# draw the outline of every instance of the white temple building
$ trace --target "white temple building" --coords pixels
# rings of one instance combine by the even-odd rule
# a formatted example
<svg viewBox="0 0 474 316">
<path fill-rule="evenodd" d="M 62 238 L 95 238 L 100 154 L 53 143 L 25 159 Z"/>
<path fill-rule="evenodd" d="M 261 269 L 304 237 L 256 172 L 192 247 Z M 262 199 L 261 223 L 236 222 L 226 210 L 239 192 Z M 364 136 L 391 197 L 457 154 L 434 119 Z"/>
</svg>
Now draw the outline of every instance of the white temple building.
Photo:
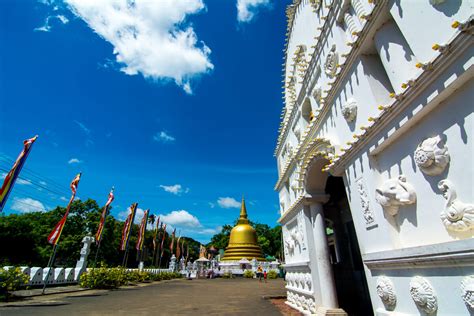
<svg viewBox="0 0 474 316">
<path fill-rule="evenodd" d="M 474 133 L 473 30 L 474 0 L 295 0 L 287 7 L 288 29 L 284 63 L 284 106 L 275 155 L 277 159 L 279 177 L 275 187 L 279 194 L 285 253 L 287 304 L 306 314 L 329 315 L 474 315 L 474 158 L 473 141 Z"/>
</svg>

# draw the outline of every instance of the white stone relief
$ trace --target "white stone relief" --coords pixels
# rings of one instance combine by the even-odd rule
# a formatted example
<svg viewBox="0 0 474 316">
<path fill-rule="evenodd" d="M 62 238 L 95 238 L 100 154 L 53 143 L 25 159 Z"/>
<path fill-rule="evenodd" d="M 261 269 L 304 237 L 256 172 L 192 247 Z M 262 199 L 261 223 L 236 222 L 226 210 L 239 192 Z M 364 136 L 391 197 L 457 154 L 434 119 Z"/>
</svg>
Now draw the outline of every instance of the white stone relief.
<svg viewBox="0 0 474 316">
<path fill-rule="evenodd" d="M 287 287 L 295 291 L 301 290 L 310 292 L 312 288 L 312 280 L 311 275 L 310 273 L 302 272 L 287 272 L 286 277 Z"/>
<path fill-rule="evenodd" d="M 373 211 L 370 208 L 370 204 L 369 199 L 365 185 L 362 178 L 357 181 L 357 186 L 358 192 L 360 196 L 362 210 L 363 212 L 363 216 L 365 220 L 366 226 L 369 226 L 375 223 L 375 219 Z"/>
<path fill-rule="evenodd" d="M 342 114 L 345 119 L 347 122 L 351 122 L 354 121 L 357 115 L 357 103 L 355 99 L 351 98 L 346 101 L 346 102 L 342 107 Z"/>
<path fill-rule="evenodd" d="M 445 179 L 446 180 L 442 180 L 438 183 L 438 187 L 446 200 L 445 210 L 441 214 L 440 216 L 446 228 L 451 231 L 468 231 L 474 228 L 474 205 L 464 203 L 458 199 L 455 187 L 453 183 L 449 180 Z"/>
<path fill-rule="evenodd" d="M 288 231 L 285 235 L 284 240 L 285 248 L 284 246 L 286 256 L 289 257 L 293 256 L 294 254 L 295 247 L 295 243 L 293 239 L 291 237 L 289 232 Z"/>
<path fill-rule="evenodd" d="M 326 61 L 324 66 L 325 70 L 325 72 L 329 78 L 333 78 L 335 75 L 337 71 L 338 62 L 339 58 L 338 59 L 338 54 L 336 51 L 336 45 L 333 45 L 326 58 Z"/>
<path fill-rule="evenodd" d="M 298 141 L 299 142 L 301 138 L 301 132 L 299 126 L 298 126 L 293 130 L 296 137 Z"/>
<path fill-rule="evenodd" d="M 298 215 L 297 221 L 298 223 L 297 228 L 299 236 L 298 236 L 300 239 L 301 246 L 304 250 L 306 247 L 305 248 L 304 231 L 304 216 L 302 212 L 301 211 Z"/>
<path fill-rule="evenodd" d="M 474 275 L 469 275 L 471 276 L 466 276 L 461 282 L 461 296 L 466 305 L 470 310 L 474 310 Z"/>
<path fill-rule="evenodd" d="M 306 289 L 309 291 L 311 291 L 312 287 L 312 281 L 311 276 L 310 274 L 306 274 L 305 277 Z"/>
<path fill-rule="evenodd" d="M 312 314 L 316 312 L 316 303 L 313 297 L 307 297 L 306 295 L 298 293 L 294 293 L 292 290 L 288 291 L 287 292 L 287 302 L 295 308 L 303 312 L 309 312 Z"/>
<path fill-rule="evenodd" d="M 382 276 L 377 279 L 376 290 L 378 295 L 389 310 L 391 310 L 395 307 L 397 300 L 396 294 L 394 288 L 392 281 L 387 277 L 386 276 Z"/>
<path fill-rule="evenodd" d="M 317 84 L 313 90 L 313 94 L 312 92 L 313 97 L 319 105 L 321 98 L 322 94 L 322 90 L 320 86 L 318 85 Z"/>
<path fill-rule="evenodd" d="M 300 255 L 305 247 L 304 240 L 304 236 L 302 228 L 298 224 L 297 220 L 295 224 L 290 228 L 284 228 L 284 236 L 285 252 L 287 252 L 287 256 L 290 257 L 294 256 L 296 248 L 297 250 L 298 248 Z"/>
<path fill-rule="evenodd" d="M 438 307 L 437 298 L 436 294 L 433 288 L 429 282 L 423 277 L 415 276 L 410 283 L 410 293 L 413 300 L 417 306 L 428 314 L 432 314 L 436 312 Z"/>
<path fill-rule="evenodd" d="M 393 216 L 398 215 L 399 207 L 402 206 L 413 204 L 416 202 L 416 193 L 414 188 L 411 184 L 406 181 L 406 177 L 403 175 L 401 175 L 397 178 L 392 178 L 385 181 L 380 188 L 376 189 L 376 201 L 381 204 L 385 211 L 389 214 Z"/>
<path fill-rule="evenodd" d="M 448 150 L 440 136 L 439 135 L 434 137 L 428 138 L 424 140 L 420 143 L 415 151 L 414 155 L 414 159 L 417 165 L 423 173 L 432 176 L 439 175 L 444 171 L 450 160 L 450 156 Z"/>
<path fill-rule="evenodd" d="M 313 11 L 316 12 L 320 9 L 321 5 L 321 0 L 310 0 L 310 3 L 313 8 Z"/>
</svg>

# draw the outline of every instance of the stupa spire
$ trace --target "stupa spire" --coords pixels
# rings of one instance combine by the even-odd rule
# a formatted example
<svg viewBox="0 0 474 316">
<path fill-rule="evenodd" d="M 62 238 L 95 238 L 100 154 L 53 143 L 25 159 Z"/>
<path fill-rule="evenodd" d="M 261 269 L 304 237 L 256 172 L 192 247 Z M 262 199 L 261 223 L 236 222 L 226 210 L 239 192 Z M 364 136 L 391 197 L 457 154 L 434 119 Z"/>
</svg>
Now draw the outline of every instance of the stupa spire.
<svg viewBox="0 0 474 316">
<path fill-rule="evenodd" d="M 244 196 L 242 196 L 241 206 L 240 215 L 238 222 L 239 223 L 248 223 L 248 217 L 245 202 Z"/>
</svg>

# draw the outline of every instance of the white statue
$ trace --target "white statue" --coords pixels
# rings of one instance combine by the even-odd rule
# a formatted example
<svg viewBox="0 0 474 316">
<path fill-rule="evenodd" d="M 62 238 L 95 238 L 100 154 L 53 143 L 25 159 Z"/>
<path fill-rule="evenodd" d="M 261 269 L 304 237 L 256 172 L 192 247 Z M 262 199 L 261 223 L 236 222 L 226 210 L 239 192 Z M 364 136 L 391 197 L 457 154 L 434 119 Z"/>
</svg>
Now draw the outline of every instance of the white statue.
<svg viewBox="0 0 474 316">
<path fill-rule="evenodd" d="M 464 203 L 457 198 L 457 194 L 453 183 L 449 180 L 445 179 L 446 180 L 441 180 L 438 184 L 438 188 L 442 191 L 443 196 L 446 200 L 445 210 L 441 212 L 441 218 L 445 226 L 448 230 L 455 231 L 468 231 L 474 228 L 474 205 Z"/>
<path fill-rule="evenodd" d="M 438 175 L 443 172 L 450 161 L 450 156 L 448 150 L 440 136 L 439 135 L 434 137 L 428 138 L 420 143 L 415 151 L 414 155 L 414 159 L 417 165 L 423 173 L 432 176 Z"/>
<path fill-rule="evenodd" d="M 357 103 L 355 99 L 351 98 L 350 97 L 342 107 L 342 114 L 345 119 L 347 122 L 351 122 L 354 121 L 357 115 Z"/>
<path fill-rule="evenodd" d="M 170 260 L 169 268 L 171 271 L 175 271 L 176 267 L 176 256 L 173 254 Z"/>
<path fill-rule="evenodd" d="M 81 250 L 80 251 L 80 258 L 77 262 L 76 264 L 76 268 L 84 268 L 84 270 L 87 266 L 87 258 L 90 252 L 91 245 L 95 240 L 95 238 L 91 236 L 85 236 L 82 240 L 83 246 Z"/>
<path fill-rule="evenodd" d="M 416 194 L 415 190 L 413 186 L 407 182 L 405 176 L 401 175 L 397 178 L 392 178 L 385 181 L 380 188 L 376 189 L 376 201 L 381 204 L 385 211 L 389 214 L 393 216 L 397 215 L 400 206 L 408 205 L 416 203 Z"/>
</svg>

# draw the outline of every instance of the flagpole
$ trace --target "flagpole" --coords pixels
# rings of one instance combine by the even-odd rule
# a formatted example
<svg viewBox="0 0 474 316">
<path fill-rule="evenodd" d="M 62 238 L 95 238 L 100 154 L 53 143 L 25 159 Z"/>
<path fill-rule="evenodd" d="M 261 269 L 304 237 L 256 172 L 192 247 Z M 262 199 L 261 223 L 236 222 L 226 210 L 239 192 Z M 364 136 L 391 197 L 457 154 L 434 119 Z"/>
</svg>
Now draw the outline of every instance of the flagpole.
<svg viewBox="0 0 474 316">
<path fill-rule="evenodd" d="M 122 265 L 125 269 L 126 267 L 126 265 L 128 261 L 128 245 L 127 245 L 124 255 Z"/>
<path fill-rule="evenodd" d="M 160 252 L 159 260 L 158 267 L 161 268 L 161 262 L 162 256 L 162 252 Z"/>
<path fill-rule="evenodd" d="M 47 284 L 51 271 L 53 263 L 54 262 L 57 249 L 57 245 L 56 243 L 53 247 L 53 251 L 49 259 L 48 264 L 48 273 L 44 282 L 43 288 L 42 291 L 42 295 L 44 295 Z"/>
<path fill-rule="evenodd" d="M 105 227 L 105 219 L 104 222 L 104 228 L 103 226 L 102 231 L 100 236 L 100 240 L 98 242 L 97 248 L 94 261 L 93 268 L 96 268 L 96 264 L 100 248 L 101 244 L 103 230 Z M 108 208 L 107 206 L 106 216 L 107 216 Z"/>
<path fill-rule="evenodd" d="M 100 241 L 99 239 L 96 252 L 94 261 L 93 268 L 96 268 L 96 264 L 97 260 L 100 247 L 101 243 L 101 239 Z"/>
<path fill-rule="evenodd" d="M 153 258 L 153 263 L 155 267 L 157 263 L 157 256 L 159 255 L 160 251 L 160 247 L 158 244 L 157 248 L 158 246 L 158 250 L 159 251 L 155 252 L 155 254 Z"/>
</svg>

